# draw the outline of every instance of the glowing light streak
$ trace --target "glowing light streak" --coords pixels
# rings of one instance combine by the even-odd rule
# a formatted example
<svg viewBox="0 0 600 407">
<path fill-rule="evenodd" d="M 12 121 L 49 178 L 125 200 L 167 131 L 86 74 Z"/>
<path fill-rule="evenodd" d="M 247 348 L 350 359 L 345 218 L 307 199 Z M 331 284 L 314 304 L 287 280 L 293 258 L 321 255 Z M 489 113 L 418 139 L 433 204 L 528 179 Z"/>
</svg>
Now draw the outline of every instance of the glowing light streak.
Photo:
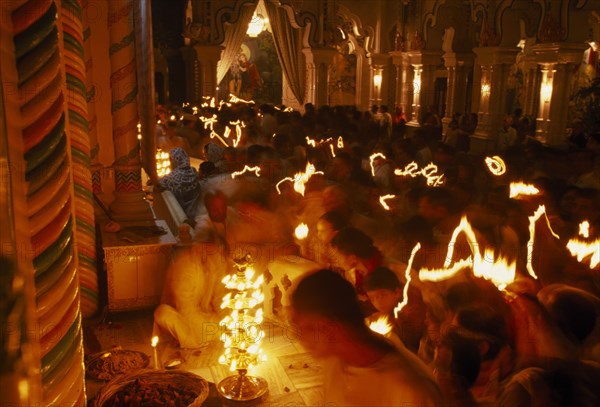
<svg viewBox="0 0 600 407">
<path fill-rule="evenodd" d="M 323 171 L 316 171 L 315 166 L 308 161 L 305 172 L 296 173 L 294 177 L 286 177 L 279 181 L 276 185 L 277 194 L 281 194 L 279 187 L 280 184 L 286 181 L 293 182 L 294 186 L 294 190 L 303 196 L 305 191 L 305 185 L 312 176 L 316 174 L 323 174 Z"/>
<path fill-rule="evenodd" d="M 339 136 L 337 142 L 337 147 L 341 149 L 342 148 L 344 148 L 344 142 L 342 136 Z"/>
<path fill-rule="evenodd" d="M 379 157 L 385 160 L 386 158 L 387 157 L 383 154 L 378 152 L 374 153 L 370 156 L 370 164 L 371 172 L 372 176 L 375 176 L 375 173 L 374 160 Z"/>
<path fill-rule="evenodd" d="M 559 236 L 555 234 L 551 227 L 550 222 L 546 214 L 544 205 L 540 205 L 533 215 L 528 217 L 529 221 L 529 226 L 530 238 L 527 244 L 527 262 L 526 267 L 529 273 L 533 278 L 538 279 L 537 275 L 533 269 L 532 263 L 533 259 L 533 252 L 535 237 L 535 227 L 537 222 L 542 215 L 546 216 L 545 217 L 547 226 L 552 235 L 559 240 Z"/>
<path fill-rule="evenodd" d="M 379 201 L 382 206 L 384 209 L 389 211 L 390 209 L 389 205 L 387 204 L 386 200 L 395 198 L 397 196 L 392 194 L 388 194 L 386 195 L 380 196 Z"/>
<path fill-rule="evenodd" d="M 588 242 L 575 238 L 569 240 L 566 246 L 572 255 L 576 257 L 578 262 L 582 262 L 588 257 L 590 257 L 590 268 L 593 269 L 600 263 L 600 238 L 590 242 Z M 579 226 L 579 235 L 585 239 L 589 238 L 589 221 L 582 221 Z"/>
<path fill-rule="evenodd" d="M 444 184 L 444 174 L 437 174 L 438 168 L 435 164 L 431 163 L 419 170 L 418 164 L 415 162 L 411 162 L 405 166 L 404 170 L 398 169 L 394 169 L 394 174 L 398 176 L 409 176 L 414 178 L 420 175 L 426 178 L 427 185 L 432 187 L 436 187 Z"/>
<path fill-rule="evenodd" d="M 517 198 L 520 196 L 527 196 L 538 195 L 540 191 L 534 186 L 530 184 L 526 184 L 519 182 L 510 182 L 510 189 L 509 198 Z"/>
<path fill-rule="evenodd" d="M 337 157 L 336 156 L 333 144 L 329 144 L 329 145 L 331 152 L 333 158 Z"/>
<path fill-rule="evenodd" d="M 401 302 L 394 308 L 394 314 L 397 319 L 400 311 L 407 305 L 408 301 L 408 289 L 411 282 L 410 269 L 411 271 L 413 261 L 416 254 L 421 248 L 421 244 L 417 243 L 412 249 L 410 258 L 409 258 L 407 266 L 405 270 L 405 275 L 406 281 L 405 285 L 403 289 L 403 298 Z"/>
<path fill-rule="evenodd" d="M 505 163 L 500 156 L 493 156 L 491 157 L 487 157 L 485 158 L 485 162 L 490 172 L 494 175 L 498 176 L 503 175 L 506 171 L 506 167 Z"/>
<path fill-rule="evenodd" d="M 307 136 L 306 135 L 307 144 L 313 147 L 316 147 L 316 144 L 315 140 L 311 139 Z"/>
<path fill-rule="evenodd" d="M 260 175 L 260 167 L 256 166 L 251 167 L 247 165 L 245 165 L 243 169 L 240 171 L 236 171 L 231 174 L 232 179 L 236 178 L 238 176 L 243 174 L 247 172 L 254 172 L 257 177 L 261 176 Z"/>
<path fill-rule="evenodd" d="M 239 103 L 252 104 L 256 103 L 252 100 L 247 100 L 239 98 L 236 96 L 232 94 L 228 95 L 230 96 L 229 102 L 232 103 Z"/>
</svg>

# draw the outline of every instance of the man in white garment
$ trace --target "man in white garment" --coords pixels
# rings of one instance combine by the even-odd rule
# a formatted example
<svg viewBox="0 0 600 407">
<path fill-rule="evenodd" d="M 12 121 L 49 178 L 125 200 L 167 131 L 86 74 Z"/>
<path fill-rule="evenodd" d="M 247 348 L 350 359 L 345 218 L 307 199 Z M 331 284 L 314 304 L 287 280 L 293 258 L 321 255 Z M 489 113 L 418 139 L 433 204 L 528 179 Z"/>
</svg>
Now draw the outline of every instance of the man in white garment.
<svg viewBox="0 0 600 407">
<path fill-rule="evenodd" d="M 373 332 L 365 325 L 353 286 L 340 275 L 329 270 L 321 270 L 304 277 L 297 285 L 291 297 L 291 318 L 298 332 L 298 337 L 302 345 L 306 348 L 317 358 L 323 359 L 325 405 L 346 406 L 442 406 L 440 390 L 428 368 L 413 354 L 404 348 L 397 349 L 383 337 Z"/>
</svg>

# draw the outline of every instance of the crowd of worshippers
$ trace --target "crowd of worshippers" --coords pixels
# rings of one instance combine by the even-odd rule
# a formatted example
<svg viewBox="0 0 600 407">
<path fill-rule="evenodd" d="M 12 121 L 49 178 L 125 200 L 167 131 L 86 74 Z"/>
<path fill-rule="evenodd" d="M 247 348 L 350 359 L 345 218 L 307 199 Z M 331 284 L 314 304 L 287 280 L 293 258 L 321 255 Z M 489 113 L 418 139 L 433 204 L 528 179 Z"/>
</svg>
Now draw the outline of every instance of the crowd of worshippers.
<svg viewBox="0 0 600 407">
<path fill-rule="evenodd" d="M 398 108 L 393 114 L 383 105 L 363 112 L 351 107 L 306 107 L 304 112 L 242 103 L 176 114 L 181 124 L 169 125 L 168 110 L 160 112 L 159 144 L 172 153 L 173 173 L 158 181 L 161 187 L 172 190 L 195 229 L 197 241 L 218 243 L 229 249 L 239 241 L 267 241 L 272 238 L 289 244 L 295 254 L 316 262 L 320 269 L 299 280 L 291 297 L 290 319 L 299 329 L 301 343 L 317 357 L 333 360 L 324 370 L 325 399 L 339 405 L 534 406 L 600 406 L 600 265 L 590 266 L 590 255 L 580 261 L 567 250 L 567 241 L 577 237 L 583 221 L 589 222 L 589 241 L 600 238 L 600 134 L 593 132 L 565 142 L 564 148 L 550 148 L 535 140 L 535 130 L 517 114 L 505 119 L 487 155 L 469 154 L 469 139 L 476 127 L 476 117 L 455 115 L 445 135 L 435 109 L 429 109 L 419 126 L 411 126 Z M 475 250 L 492 249 L 494 258 L 516 263 L 515 281 L 501 288 L 464 267 L 447 279 L 420 281 L 419 269 L 442 269 L 452 247 L 453 260 L 469 258 Z M 216 116 L 213 131 L 222 136 L 226 127 L 239 120 L 243 125 L 238 145 L 233 147 L 234 130 L 222 143 L 201 119 Z M 367 328 L 369 323 L 385 315 L 394 327 L 386 339 Z M 540 191 L 534 195 L 509 197 L 511 181 L 533 185 Z M 450 247 L 454 232 L 464 215 L 474 231 L 472 238 L 460 235 Z M 294 189 L 295 174 L 308 172 L 307 162 L 314 166 L 302 193 Z M 494 173 L 484 160 L 493 154 L 503 158 L 505 173 Z M 308 237 L 301 239 L 293 234 L 300 222 L 308 225 Z M 188 154 L 204 161 L 198 169 L 190 167 Z M 530 220 L 542 204 L 545 214 L 538 223 Z M 236 176 L 246 166 L 259 168 Z"/>
</svg>

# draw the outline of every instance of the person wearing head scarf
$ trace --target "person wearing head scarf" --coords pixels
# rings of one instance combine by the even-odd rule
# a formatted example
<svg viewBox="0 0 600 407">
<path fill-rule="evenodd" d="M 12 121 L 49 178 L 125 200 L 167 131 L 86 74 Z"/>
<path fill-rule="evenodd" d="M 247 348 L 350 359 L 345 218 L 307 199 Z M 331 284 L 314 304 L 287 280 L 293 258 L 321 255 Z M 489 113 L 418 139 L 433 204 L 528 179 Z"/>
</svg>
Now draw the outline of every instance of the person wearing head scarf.
<svg viewBox="0 0 600 407">
<path fill-rule="evenodd" d="M 197 203 L 201 190 L 199 176 L 195 168 L 191 167 L 189 157 L 183 148 L 177 147 L 170 150 L 171 173 L 159 179 L 158 183 L 159 189 L 171 191 L 179 203 L 189 219 L 194 219 Z"/>
</svg>

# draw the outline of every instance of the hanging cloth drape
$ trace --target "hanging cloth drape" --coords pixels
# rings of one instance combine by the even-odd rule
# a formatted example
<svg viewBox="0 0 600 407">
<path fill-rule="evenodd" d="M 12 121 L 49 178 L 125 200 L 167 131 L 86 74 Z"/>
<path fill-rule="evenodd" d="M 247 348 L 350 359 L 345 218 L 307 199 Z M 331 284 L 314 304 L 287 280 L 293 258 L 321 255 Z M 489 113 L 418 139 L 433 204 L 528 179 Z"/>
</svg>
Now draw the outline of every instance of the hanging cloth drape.
<svg viewBox="0 0 600 407">
<path fill-rule="evenodd" d="M 278 7 L 277 3 L 270 0 L 264 0 L 274 40 L 276 51 L 282 66 L 282 70 L 294 96 L 301 105 L 304 103 L 304 57 L 302 51 L 302 33 L 300 29 L 294 29 L 291 24 L 287 16 L 286 12 L 282 7 Z"/>
<path fill-rule="evenodd" d="M 255 9 L 256 9 L 256 4 L 248 4 L 242 7 L 239 18 L 236 23 L 228 25 L 225 30 L 225 34 L 223 43 L 224 49 L 221 54 L 221 58 L 218 63 L 217 68 L 217 84 L 220 83 L 227 73 L 231 65 L 240 52 L 241 46 L 245 39 L 247 30 Z"/>
</svg>

